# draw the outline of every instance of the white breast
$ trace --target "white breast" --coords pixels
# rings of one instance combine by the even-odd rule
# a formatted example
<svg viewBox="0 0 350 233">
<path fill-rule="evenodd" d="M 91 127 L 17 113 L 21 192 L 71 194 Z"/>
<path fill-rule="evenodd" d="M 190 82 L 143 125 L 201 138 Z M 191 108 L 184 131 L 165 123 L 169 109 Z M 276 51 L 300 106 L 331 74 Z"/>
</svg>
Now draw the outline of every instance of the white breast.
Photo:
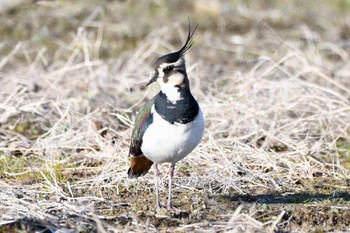
<svg viewBox="0 0 350 233">
<path fill-rule="evenodd" d="M 141 149 L 146 157 L 152 161 L 159 164 L 160 163 L 169 162 L 174 164 L 192 151 L 198 144 L 202 138 L 205 128 L 205 124 L 202 112 L 199 110 L 197 117 L 191 122 L 187 124 L 183 124 L 177 123 L 171 124 L 165 120 L 155 111 L 153 106 L 152 110 L 153 114 L 153 122 L 147 129 L 144 135 Z"/>
</svg>

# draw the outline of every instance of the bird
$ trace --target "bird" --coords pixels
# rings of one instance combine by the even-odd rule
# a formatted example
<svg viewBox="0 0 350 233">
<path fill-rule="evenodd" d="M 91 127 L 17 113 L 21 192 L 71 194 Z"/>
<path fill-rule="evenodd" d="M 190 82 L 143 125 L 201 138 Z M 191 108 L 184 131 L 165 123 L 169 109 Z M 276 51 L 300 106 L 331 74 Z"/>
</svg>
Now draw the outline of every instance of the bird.
<svg viewBox="0 0 350 233">
<path fill-rule="evenodd" d="M 156 59 L 153 65 L 154 70 L 154 74 L 146 86 L 156 82 L 160 85 L 160 90 L 155 96 L 141 107 L 136 117 L 132 133 L 128 156 L 130 161 L 130 166 L 127 172 L 129 178 L 136 178 L 147 174 L 153 164 L 155 165 L 156 177 L 156 206 L 157 210 L 162 208 L 159 198 L 159 179 L 160 173 L 158 167 L 159 164 L 170 163 L 169 174 L 167 210 L 175 209 L 172 203 L 172 181 L 174 174 L 175 164 L 193 151 L 200 142 L 204 134 L 205 126 L 205 121 L 200 107 L 198 103 L 191 93 L 189 79 L 187 75 L 185 60 L 185 55 L 193 45 L 193 36 L 198 26 L 198 24 L 191 33 L 191 26 L 189 21 L 187 38 L 181 49 L 175 52 L 167 54 Z"/>
</svg>

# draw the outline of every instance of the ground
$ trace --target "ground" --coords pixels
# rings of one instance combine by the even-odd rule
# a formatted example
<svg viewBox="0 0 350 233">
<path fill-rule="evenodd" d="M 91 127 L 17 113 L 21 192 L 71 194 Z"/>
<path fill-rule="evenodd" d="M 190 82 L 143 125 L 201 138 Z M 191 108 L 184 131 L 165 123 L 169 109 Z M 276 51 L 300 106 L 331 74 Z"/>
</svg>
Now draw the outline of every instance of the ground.
<svg viewBox="0 0 350 233">
<path fill-rule="evenodd" d="M 120 1 L 39 1 L 18 7 L 0 15 L 0 176 L 0 232 L 155 232 L 350 232 L 350 124 L 350 16 L 350 2 L 346 0 L 294 1 L 265 0 L 261 1 L 228 0 L 222 1 Z M 137 179 L 128 179 L 126 174 L 129 163 L 127 156 L 133 122 L 139 108 L 159 90 L 158 85 L 146 86 L 152 72 L 152 63 L 158 56 L 178 50 L 186 38 L 189 19 L 192 26 L 199 24 L 192 49 L 186 54 L 187 69 L 193 94 L 199 102 L 206 119 L 205 137 L 195 151 L 177 164 L 174 179 L 174 204 L 180 211 L 155 210 L 154 169 L 145 176 Z M 165 203 L 167 194 L 167 165 L 161 165 L 161 201 Z"/>
</svg>

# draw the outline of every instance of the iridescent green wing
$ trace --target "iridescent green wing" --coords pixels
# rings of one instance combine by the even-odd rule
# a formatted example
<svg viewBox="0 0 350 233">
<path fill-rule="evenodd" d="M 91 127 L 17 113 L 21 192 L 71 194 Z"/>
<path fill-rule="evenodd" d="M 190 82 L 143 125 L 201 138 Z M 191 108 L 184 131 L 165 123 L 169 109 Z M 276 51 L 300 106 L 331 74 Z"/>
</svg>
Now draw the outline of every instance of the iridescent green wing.
<svg viewBox="0 0 350 233">
<path fill-rule="evenodd" d="M 155 97 L 149 101 L 145 104 L 143 106 L 139 111 L 134 124 L 134 129 L 133 127 L 131 142 L 129 150 L 129 156 L 134 157 L 135 157 L 139 156 L 143 154 L 141 150 L 142 140 L 143 135 L 147 128 L 152 122 L 153 121 L 153 117 L 151 112 L 152 106 L 153 106 L 155 101 Z"/>
</svg>

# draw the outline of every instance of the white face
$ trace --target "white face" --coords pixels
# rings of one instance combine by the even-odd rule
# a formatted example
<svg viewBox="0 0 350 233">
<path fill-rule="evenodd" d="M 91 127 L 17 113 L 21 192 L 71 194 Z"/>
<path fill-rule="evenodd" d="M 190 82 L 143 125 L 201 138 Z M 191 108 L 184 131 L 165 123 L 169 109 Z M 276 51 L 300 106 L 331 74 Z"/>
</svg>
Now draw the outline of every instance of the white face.
<svg viewBox="0 0 350 233">
<path fill-rule="evenodd" d="M 164 63 L 160 65 L 157 69 L 158 76 L 157 81 L 159 84 L 163 93 L 167 95 L 168 99 L 173 102 L 177 102 L 176 101 L 181 99 L 180 93 L 179 91 L 179 87 L 185 83 L 185 77 L 183 73 L 179 71 L 179 69 L 183 69 L 184 61 L 183 59 L 179 59 L 177 62 L 171 63 Z"/>
<path fill-rule="evenodd" d="M 182 58 L 177 61 L 173 63 L 166 63 L 160 64 L 158 68 L 157 69 L 158 77 L 157 81 L 159 84 L 166 83 L 173 86 L 180 85 L 184 82 L 184 78 L 183 74 L 178 70 L 183 69 L 184 69 L 184 59 Z"/>
</svg>

